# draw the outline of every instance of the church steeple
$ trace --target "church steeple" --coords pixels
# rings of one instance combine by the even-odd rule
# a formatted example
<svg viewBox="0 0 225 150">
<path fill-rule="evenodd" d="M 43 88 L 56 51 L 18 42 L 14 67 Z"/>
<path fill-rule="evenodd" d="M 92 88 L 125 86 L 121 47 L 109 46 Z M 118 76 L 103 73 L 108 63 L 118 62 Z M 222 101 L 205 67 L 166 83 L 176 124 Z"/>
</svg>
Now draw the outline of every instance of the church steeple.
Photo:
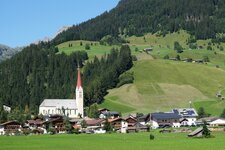
<svg viewBox="0 0 225 150">
<path fill-rule="evenodd" d="M 76 93 L 76 98 L 77 110 L 77 114 L 82 117 L 83 117 L 83 100 L 84 102 L 83 97 L 83 91 L 81 79 L 81 75 L 79 66 L 78 65 L 77 74 L 77 78 Z"/>
<path fill-rule="evenodd" d="M 76 70 L 78 70 L 77 79 L 77 84 L 76 88 L 79 89 L 81 87 L 82 87 L 81 77 L 80 73 L 80 69 L 78 65 L 78 69 Z"/>
</svg>

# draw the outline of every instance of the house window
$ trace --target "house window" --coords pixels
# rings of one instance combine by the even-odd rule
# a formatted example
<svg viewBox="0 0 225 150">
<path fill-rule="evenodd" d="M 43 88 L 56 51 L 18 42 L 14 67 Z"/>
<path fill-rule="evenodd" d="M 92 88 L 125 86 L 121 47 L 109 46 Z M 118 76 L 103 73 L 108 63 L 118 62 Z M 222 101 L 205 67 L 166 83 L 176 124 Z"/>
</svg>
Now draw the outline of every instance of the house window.
<svg viewBox="0 0 225 150">
<path fill-rule="evenodd" d="M 52 110 L 52 114 L 54 114 L 54 110 Z"/>
<path fill-rule="evenodd" d="M 70 110 L 70 116 L 71 114 L 71 108 Z"/>
<path fill-rule="evenodd" d="M 43 114 L 45 114 L 45 110 L 43 110 Z"/>
<path fill-rule="evenodd" d="M 48 114 L 50 114 L 50 109 L 48 109 Z"/>
</svg>

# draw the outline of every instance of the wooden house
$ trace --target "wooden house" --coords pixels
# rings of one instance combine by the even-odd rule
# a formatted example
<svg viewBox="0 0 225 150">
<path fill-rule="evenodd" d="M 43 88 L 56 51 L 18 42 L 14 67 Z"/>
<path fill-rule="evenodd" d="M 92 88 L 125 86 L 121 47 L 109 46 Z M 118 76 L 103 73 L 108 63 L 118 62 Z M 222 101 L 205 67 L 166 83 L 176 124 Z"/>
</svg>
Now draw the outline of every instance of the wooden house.
<svg viewBox="0 0 225 150">
<path fill-rule="evenodd" d="M 108 121 L 112 126 L 115 131 L 118 131 L 122 133 L 126 133 L 128 125 L 127 121 L 122 118 L 115 118 L 113 119 L 108 119 Z"/>
<path fill-rule="evenodd" d="M 20 132 L 22 128 L 20 123 L 19 122 L 14 120 L 15 121 L 10 121 L 0 124 L 0 135 L 6 135 L 4 134 L 11 135 L 15 135 L 16 132 Z"/>
</svg>

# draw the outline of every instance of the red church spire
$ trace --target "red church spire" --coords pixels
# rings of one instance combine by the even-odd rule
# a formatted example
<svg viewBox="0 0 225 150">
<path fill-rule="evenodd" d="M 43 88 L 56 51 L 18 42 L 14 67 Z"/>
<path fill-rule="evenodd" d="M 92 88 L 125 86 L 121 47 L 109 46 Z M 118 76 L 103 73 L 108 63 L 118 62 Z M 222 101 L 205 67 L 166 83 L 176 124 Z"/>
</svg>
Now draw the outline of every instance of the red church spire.
<svg viewBox="0 0 225 150">
<path fill-rule="evenodd" d="M 78 69 L 77 80 L 77 87 L 75 87 L 79 89 L 81 86 L 82 88 L 81 78 L 79 65 L 78 67 L 77 71 Z"/>
</svg>

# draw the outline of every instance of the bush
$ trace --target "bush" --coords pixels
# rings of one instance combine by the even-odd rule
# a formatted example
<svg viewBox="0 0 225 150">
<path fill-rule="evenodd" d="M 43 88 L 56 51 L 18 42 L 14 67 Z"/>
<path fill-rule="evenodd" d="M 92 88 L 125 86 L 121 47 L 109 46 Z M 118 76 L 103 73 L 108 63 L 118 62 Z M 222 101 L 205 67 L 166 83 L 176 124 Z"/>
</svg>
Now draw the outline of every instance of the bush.
<svg viewBox="0 0 225 150">
<path fill-rule="evenodd" d="M 176 60 L 180 61 L 181 59 L 179 55 L 177 55 L 176 58 Z"/>
<path fill-rule="evenodd" d="M 140 51 L 139 50 L 136 46 L 135 51 L 136 52 Z"/>
<path fill-rule="evenodd" d="M 119 87 L 125 84 L 133 83 L 134 77 L 133 76 L 133 72 L 126 72 L 120 76 L 119 79 L 119 84 L 118 82 L 117 87 Z"/>
<path fill-rule="evenodd" d="M 56 129 L 52 127 L 50 128 L 49 128 L 48 132 L 52 135 L 56 134 Z"/>
<path fill-rule="evenodd" d="M 79 134 L 80 134 L 79 129 L 74 129 L 73 128 L 72 133 Z"/>
<path fill-rule="evenodd" d="M 189 46 L 190 49 L 197 49 L 197 44 L 195 43 L 190 43 Z"/>
<path fill-rule="evenodd" d="M 85 44 L 85 50 L 90 50 L 90 45 L 89 44 Z"/>
<path fill-rule="evenodd" d="M 23 134 L 25 135 L 29 135 L 31 132 L 28 128 L 27 130 L 23 130 Z"/>
<path fill-rule="evenodd" d="M 100 44 L 105 44 L 103 43 L 110 45 L 110 46 L 113 45 L 119 45 L 125 43 L 129 43 L 129 41 L 127 41 L 123 38 L 119 36 L 115 36 L 108 35 L 104 36 L 100 41 Z"/>
<path fill-rule="evenodd" d="M 212 50 L 212 48 L 209 44 L 207 47 L 207 50 Z"/>
<path fill-rule="evenodd" d="M 183 52 L 183 48 L 182 47 L 179 43 L 180 42 L 175 41 L 174 44 L 174 50 L 178 51 L 176 52 L 178 53 L 182 53 Z"/>
<path fill-rule="evenodd" d="M 132 55 L 132 61 L 137 61 L 137 59 L 136 55 Z"/>
<path fill-rule="evenodd" d="M 208 56 L 203 56 L 203 61 L 206 62 L 210 62 L 210 60 Z"/>
<path fill-rule="evenodd" d="M 153 134 L 149 134 L 151 135 L 149 136 L 150 140 L 154 140 L 155 136 Z"/>
<path fill-rule="evenodd" d="M 164 56 L 164 59 L 169 59 L 169 55 L 168 54 Z"/>
</svg>

